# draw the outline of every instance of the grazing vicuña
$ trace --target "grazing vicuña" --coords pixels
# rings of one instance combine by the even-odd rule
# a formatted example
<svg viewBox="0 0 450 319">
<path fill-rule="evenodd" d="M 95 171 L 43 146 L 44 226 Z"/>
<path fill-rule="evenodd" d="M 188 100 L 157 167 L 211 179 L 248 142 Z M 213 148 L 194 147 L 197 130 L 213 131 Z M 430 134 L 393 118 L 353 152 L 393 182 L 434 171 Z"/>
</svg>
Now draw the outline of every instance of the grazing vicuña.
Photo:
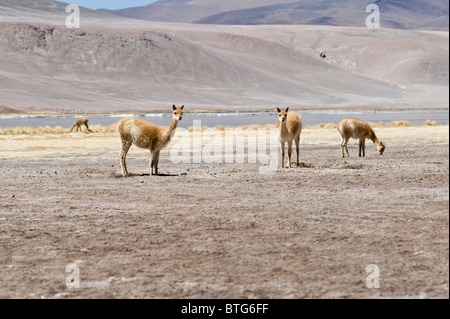
<svg viewBox="0 0 450 319">
<path fill-rule="evenodd" d="M 81 118 L 77 120 L 76 120 L 70 131 L 71 133 L 75 127 L 77 127 L 76 131 L 78 132 L 78 130 L 82 131 L 81 126 L 84 125 L 88 131 L 92 131 L 89 128 L 88 123 L 88 119 L 86 118 Z"/>
<path fill-rule="evenodd" d="M 347 145 L 350 138 L 359 139 L 359 156 L 365 156 L 365 140 L 368 139 L 372 140 L 373 143 L 377 145 L 378 154 L 383 155 L 385 148 L 385 144 L 379 141 L 370 124 L 361 120 L 353 118 L 345 118 L 339 122 L 337 128 L 341 135 L 342 139 L 341 145 L 342 157 L 345 157 L 344 148 L 348 156 L 350 156 L 348 150 Z"/>
</svg>

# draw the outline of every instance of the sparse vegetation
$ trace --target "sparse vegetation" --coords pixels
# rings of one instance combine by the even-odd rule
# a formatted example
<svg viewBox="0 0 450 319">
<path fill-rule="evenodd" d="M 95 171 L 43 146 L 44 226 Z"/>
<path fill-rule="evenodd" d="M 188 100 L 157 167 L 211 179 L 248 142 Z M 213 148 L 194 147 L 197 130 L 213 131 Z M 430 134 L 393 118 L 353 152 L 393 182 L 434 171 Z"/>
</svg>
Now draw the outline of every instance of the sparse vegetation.
<svg viewBox="0 0 450 319">
<path fill-rule="evenodd" d="M 243 125 L 245 126 L 237 127 L 243 130 L 258 130 L 264 128 L 260 125 Z"/>
<path fill-rule="evenodd" d="M 323 129 L 321 128 L 336 129 L 337 127 L 337 125 L 333 123 L 323 123 L 319 124 L 311 126 L 307 126 L 306 128 L 311 129 Z"/>
<path fill-rule="evenodd" d="M 0 128 L 0 135 L 25 135 L 48 134 L 70 134 L 70 128 L 64 128 L 60 126 L 52 127 L 46 126 L 44 127 L 39 127 L 35 128 L 31 127 L 25 127 L 3 128 L 5 129 Z M 107 126 L 98 125 L 94 125 L 89 128 L 93 131 L 89 133 L 106 133 L 115 132 L 115 125 Z M 82 131 L 86 134 L 88 132 Z"/>
<path fill-rule="evenodd" d="M 28 127 L 0 128 L 0 135 L 22 135 L 45 134 L 70 134 L 70 128 L 64 128 L 60 126 L 52 127 L 46 126 L 44 127 L 36 127 L 38 128 Z M 201 126 L 201 131 L 204 132 L 208 130 L 223 131 L 227 129 L 246 130 L 255 130 L 264 129 L 268 130 L 275 129 L 275 125 L 271 124 L 263 125 L 253 125 L 235 126 L 237 127 L 218 125 L 212 128 L 205 126 Z M 384 122 L 374 123 L 369 123 L 372 128 L 406 127 L 435 126 L 439 126 L 436 121 L 428 120 L 422 125 L 414 125 L 407 121 L 393 121 L 389 124 L 385 124 Z M 82 131 L 86 134 L 93 133 L 112 133 L 116 131 L 115 124 L 109 126 L 95 125 L 88 126 L 93 132 Z M 322 123 L 320 124 L 306 126 L 306 129 L 336 129 L 338 124 L 330 123 Z M 194 132 L 194 127 L 188 127 L 188 132 Z M 449 122 L 447 122 L 444 126 L 449 126 Z M 169 127 L 161 127 L 166 129 Z"/>
<path fill-rule="evenodd" d="M 435 121 L 433 121 L 427 120 L 425 123 L 426 126 L 437 126 L 437 122 Z"/>
<path fill-rule="evenodd" d="M 406 121 L 394 121 L 392 122 L 391 123 L 391 127 L 408 127 L 412 126 L 412 124 Z"/>
</svg>

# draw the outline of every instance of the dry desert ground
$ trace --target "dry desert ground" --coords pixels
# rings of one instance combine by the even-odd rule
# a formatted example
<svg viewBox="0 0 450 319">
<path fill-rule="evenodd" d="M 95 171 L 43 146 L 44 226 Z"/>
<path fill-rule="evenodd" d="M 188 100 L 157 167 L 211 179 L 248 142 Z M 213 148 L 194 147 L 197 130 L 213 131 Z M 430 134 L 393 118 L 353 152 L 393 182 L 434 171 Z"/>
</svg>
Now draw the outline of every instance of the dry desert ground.
<svg viewBox="0 0 450 319">
<path fill-rule="evenodd" d="M 349 142 L 351 158 L 340 158 L 340 137 L 336 129 L 306 129 L 302 132 L 300 167 L 276 170 L 270 174 L 260 174 L 260 163 L 247 163 L 253 147 L 246 147 L 246 160 L 242 164 L 210 163 L 173 163 L 170 147 L 161 154 L 160 176 L 149 176 L 149 152 L 132 147 L 127 162 L 131 177 L 121 177 L 119 160 L 120 142 L 117 133 L 0 136 L 2 151 L 0 155 L 2 190 L 0 194 L 0 298 L 449 298 L 449 135 L 448 126 L 421 127 L 376 128 L 377 135 L 388 145 L 384 157 L 378 156 L 375 146 L 368 140 L 366 158 L 357 157 L 357 140 Z M 379 268 L 379 288 L 367 288 L 367 278 L 375 273 L 366 272 L 371 264 Z M 74 265 L 79 269 L 80 288 L 72 288 L 66 284 Z M 178 131 L 172 145 L 188 144 L 191 138 L 187 131 Z M 224 132 L 204 132 L 203 149 L 210 135 L 219 136 Z"/>
</svg>

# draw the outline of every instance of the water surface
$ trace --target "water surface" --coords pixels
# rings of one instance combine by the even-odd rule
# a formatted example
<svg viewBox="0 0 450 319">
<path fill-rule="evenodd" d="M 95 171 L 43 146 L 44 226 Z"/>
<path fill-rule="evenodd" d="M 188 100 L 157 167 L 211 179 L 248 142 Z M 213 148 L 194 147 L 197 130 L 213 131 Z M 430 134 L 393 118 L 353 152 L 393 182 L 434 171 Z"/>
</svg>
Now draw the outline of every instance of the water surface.
<svg viewBox="0 0 450 319">
<path fill-rule="evenodd" d="M 346 117 L 354 117 L 366 121 L 376 123 L 382 122 L 388 124 L 393 121 L 407 121 L 414 125 L 422 125 L 428 120 L 435 121 L 440 125 L 446 124 L 449 120 L 449 111 L 374 111 L 370 112 L 356 111 L 302 111 L 298 112 L 302 117 L 304 127 L 324 123 L 338 123 L 338 121 Z M 86 115 L 82 114 L 76 115 L 6 115 L 0 116 L 0 127 L 2 128 L 23 126 L 36 128 L 42 126 L 71 128 L 76 119 L 86 116 L 89 120 L 89 125 L 93 125 L 97 124 L 107 126 L 114 124 L 121 118 L 128 117 L 135 117 L 144 119 L 158 125 L 167 126 L 170 124 L 170 120 L 171 113 L 149 113 L 147 114 L 120 114 Z M 195 121 L 201 121 L 202 126 L 214 127 L 220 125 L 227 126 L 258 125 L 275 124 L 277 119 L 277 112 L 232 112 L 230 113 L 185 113 L 179 127 L 187 128 L 194 125 Z M 201 122 L 196 122 L 197 125 Z"/>
</svg>

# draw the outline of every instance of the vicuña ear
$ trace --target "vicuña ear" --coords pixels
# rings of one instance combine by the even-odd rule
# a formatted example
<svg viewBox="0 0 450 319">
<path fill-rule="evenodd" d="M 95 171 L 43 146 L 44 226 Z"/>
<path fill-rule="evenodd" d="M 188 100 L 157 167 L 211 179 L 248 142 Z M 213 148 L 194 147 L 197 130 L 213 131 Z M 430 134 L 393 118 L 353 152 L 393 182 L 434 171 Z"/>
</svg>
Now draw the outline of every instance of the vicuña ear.
<svg viewBox="0 0 450 319">
<path fill-rule="evenodd" d="M 282 112 L 281 111 L 281 110 L 278 106 L 277 109 L 278 113 Z"/>
<path fill-rule="evenodd" d="M 184 108 L 184 104 L 183 107 L 182 105 L 180 109 L 183 110 Z"/>
<path fill-rule="evenodd" d="M 174 104 L 173 106 L 173 110 L 176 110 L 176 106 Z"/>
<path fill-rule="evenodd" d="M 286 112 L 290 111 L 289 110 L 289 107 L 287 107 Z"/>
</svg>

